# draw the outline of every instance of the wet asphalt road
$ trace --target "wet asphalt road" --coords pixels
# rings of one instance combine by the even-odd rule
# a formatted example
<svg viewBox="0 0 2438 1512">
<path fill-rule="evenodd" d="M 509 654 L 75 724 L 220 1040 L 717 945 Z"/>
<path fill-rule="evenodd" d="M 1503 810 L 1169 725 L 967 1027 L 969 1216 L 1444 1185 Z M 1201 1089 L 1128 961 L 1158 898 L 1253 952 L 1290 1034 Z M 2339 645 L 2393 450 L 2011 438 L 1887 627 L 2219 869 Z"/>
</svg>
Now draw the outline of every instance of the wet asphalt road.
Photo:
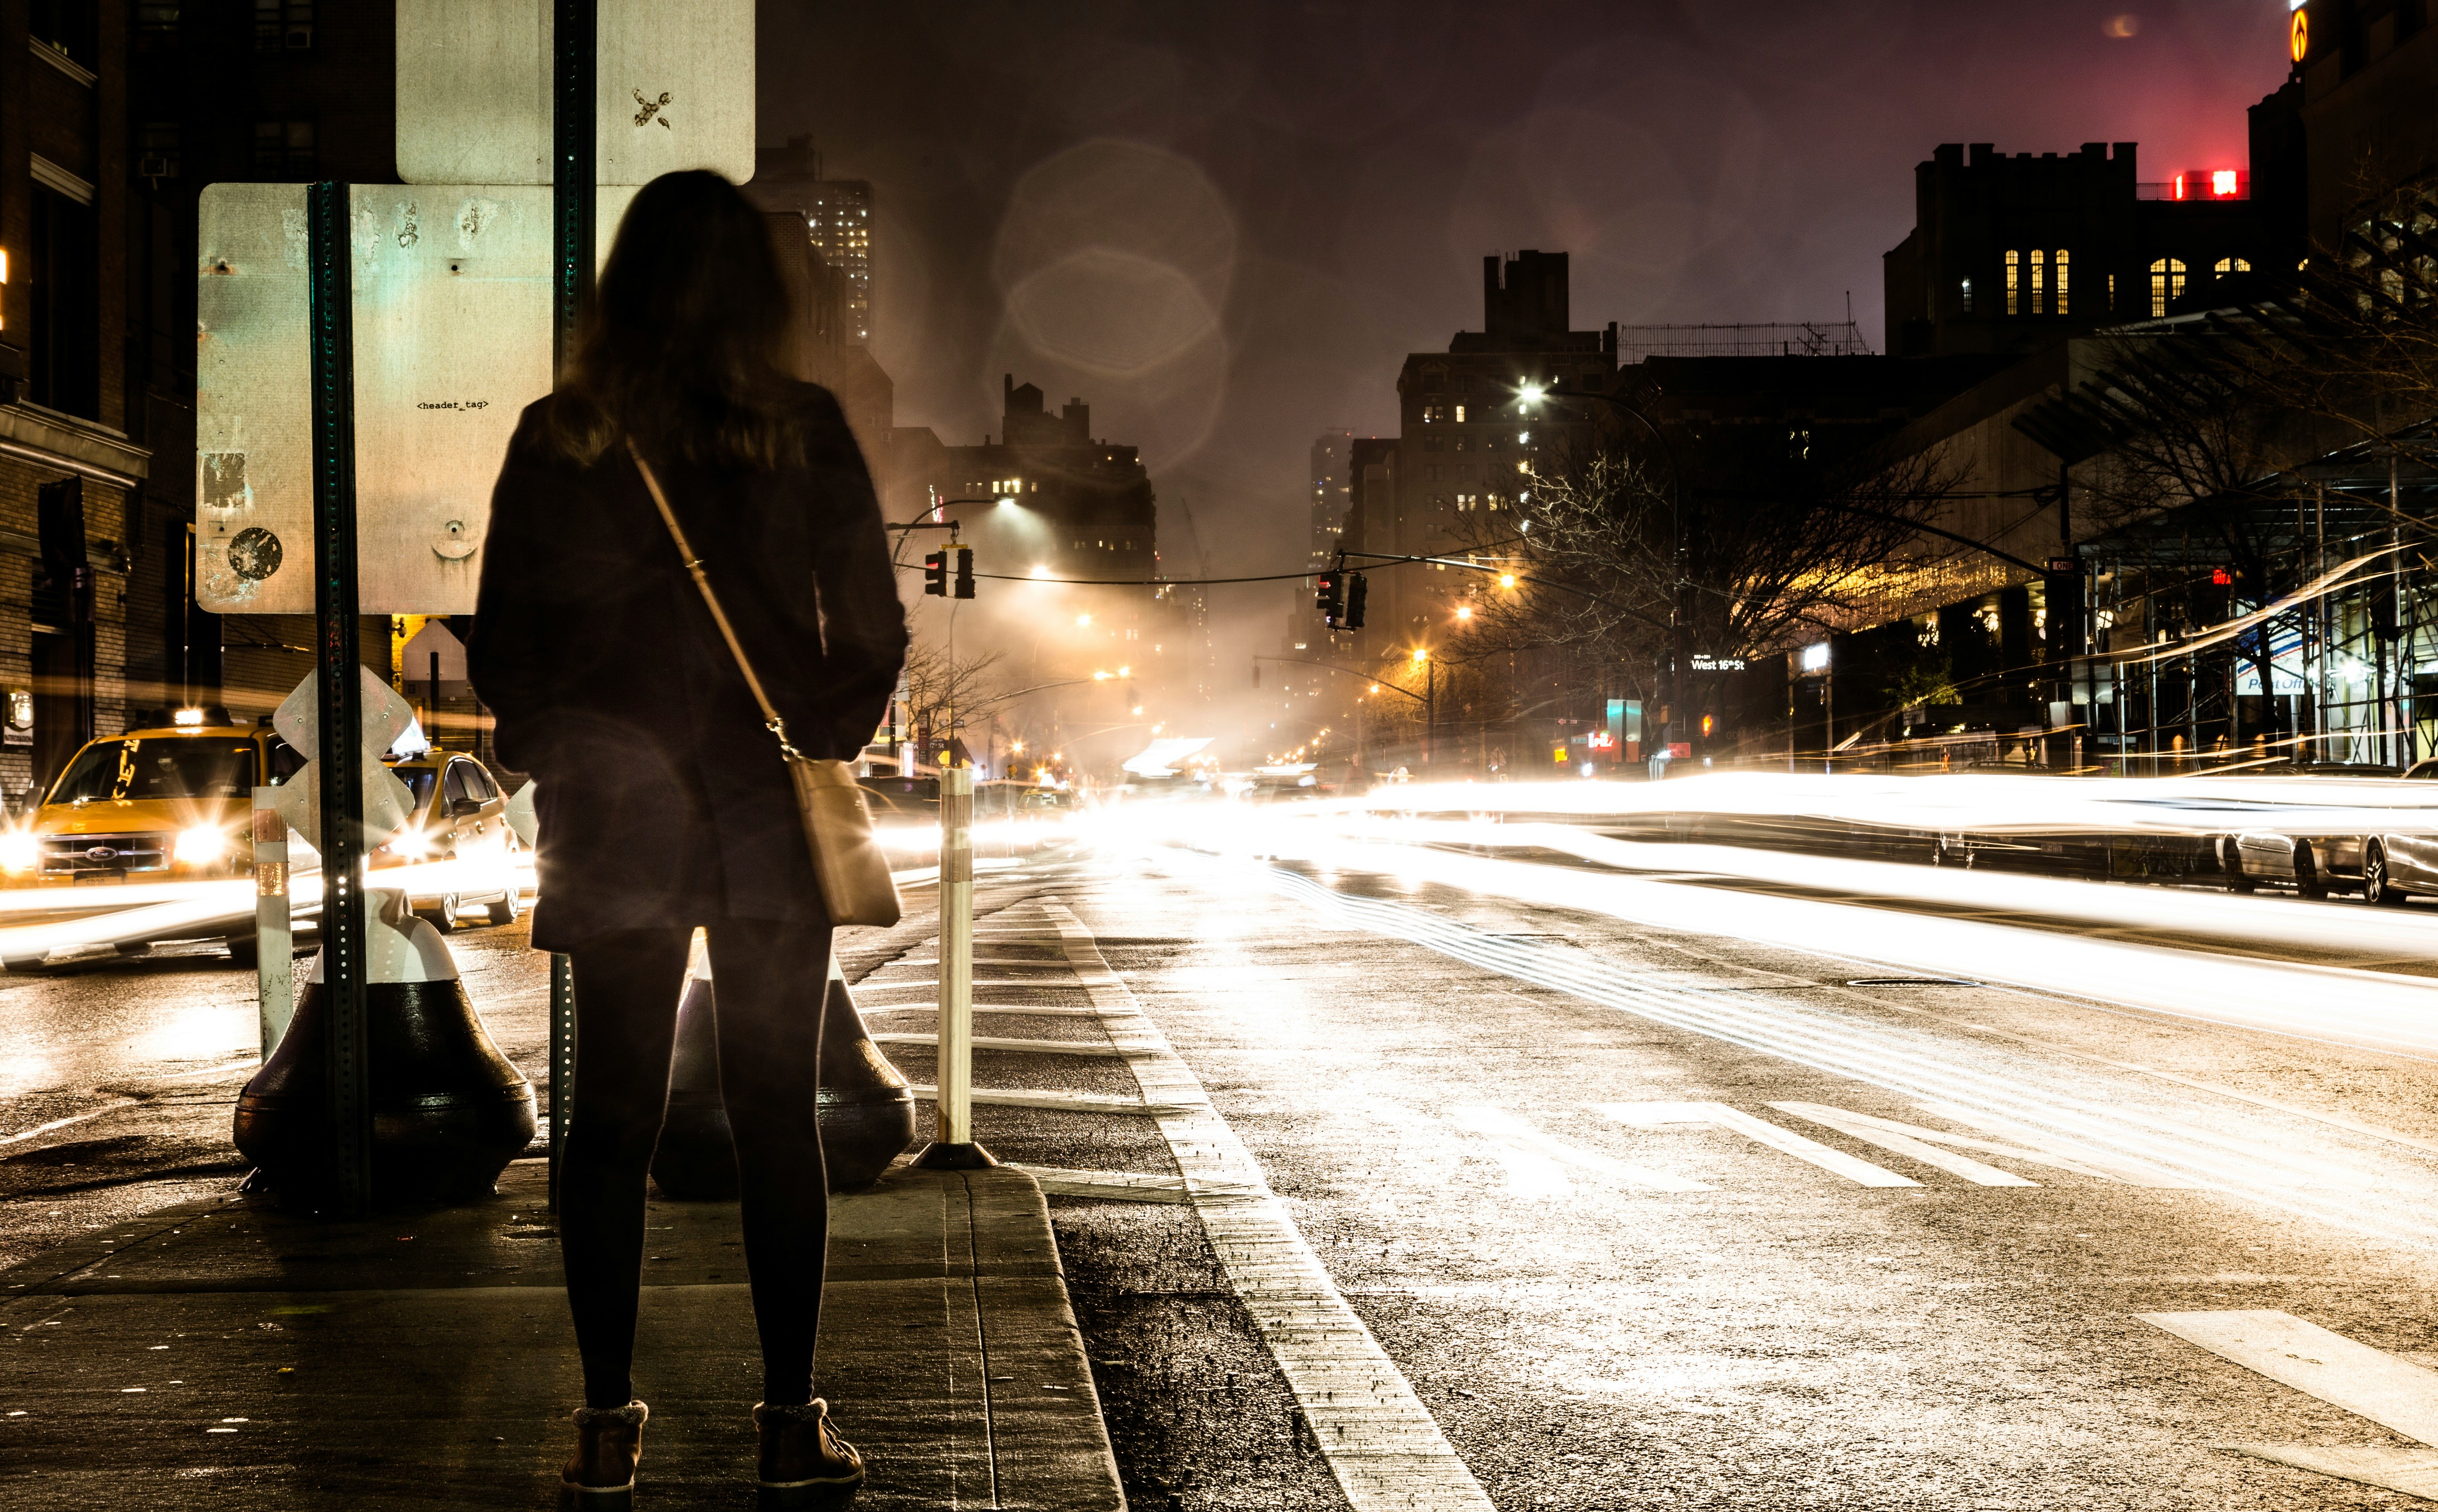
<svg viewBox="0 0 2438 1512">
<path fill-rule="evenodd" d="M 1370 1332 L 1468 1475 L 1496 1507 L 2346 1508 L 2416 1504 L 2402 1494 L 2213 1447 L 2232 1443 L 2410 1447 L 2380 1424 L 2186 1342 L 2143 1314 L 2284 1312 L 2412 1365 L 2438 1366 L 2438 1067 L 2414 1057 L 2025 987 L 1947 981 L 1868 953 L 1916 911 L 1813 892 L 1854 919 L 1850 952 L 1739 938 L 1738 888 L 1677 872 L 1670 885 L 1718 902 L 1721 932 L 1658 927 L 1546 900 L 1572 862 L 1528 865 L 1532 885 L 1449 886 L 1427 868 L 1226 862 L 1178 850 L 1041 859 L 981 887 L 983 978 L 1030 983 L 977 995 L 1041 1007 L 1088 1004 L 1040 907 L 1063 901 L 1246 1149 L 1335 1292 Z M 251 978 L 217 959 L 164 957 L 0 982 L 0 1138 L 82 1113 L 92 1117 L 0 1147 L 0 1259 L 234 1180 L 225 1127 L 254 1036 Z M 1133 1504 L 1150 1508 L 1345 1507 L 1333 1461 L 1192 1204 L 1053 1196 L 1061 1251 Z M 1150 1117 L 983 1106 L 977 1132 L 1002 1158 L 1063 1169 L 1175 1175 L 1179 1154 Z M 545 980 L 519 927 L 467 930 L 453 941 L 495 1040 L 539 1081 Z M 2170 979 L 2182 958 L 2309 957 L 2411 980 L 2438 958 L 2438 908 L 2417 904 L 2399 927 L 2429 932 L 2429 951 L 2284 948 L 2146 931 Z M 932 951 L 915 921 L 841 951 L 874 1029 L 928 1027 L 884 1005 L 918 997 Z M 1125 1062 L 985 1051 L 979 1084 L 1125 1097 L 1140 1090 Z M 981 1032 L 1091 1041 L 1091 1018 L 1004 1014 Z M 2029 920 L 2061 964 L 2094 931 L 2064 921 Z M 914 1081 L 931 1080 L 927 1051 L 892 1046 Z M 2353 977 L 2324 978 L 2333 1023 Z"/>
</svg>

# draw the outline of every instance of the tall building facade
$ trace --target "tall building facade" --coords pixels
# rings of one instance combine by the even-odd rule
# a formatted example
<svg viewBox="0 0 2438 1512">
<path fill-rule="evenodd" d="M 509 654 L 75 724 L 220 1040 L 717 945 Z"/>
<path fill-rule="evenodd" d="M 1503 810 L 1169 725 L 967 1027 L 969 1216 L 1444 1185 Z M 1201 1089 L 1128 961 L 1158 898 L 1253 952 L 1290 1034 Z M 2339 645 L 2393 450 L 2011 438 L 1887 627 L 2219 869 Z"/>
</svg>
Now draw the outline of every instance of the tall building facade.
<svg viewBox="0 0 2438 1512">
<path fill-rule="evenodd" d="M 1351 495 L 1349 467 L 1352 439 L 1352 431 L 1331 431 L 1315 440 L 1310 454 L 1310 472 L 1308 564 L 1316 572 L 1329 565 L 1336 552 Z"/>
<path fill-rule="evenodd" d="M 794 136 L 785 146 L 757 149 L 755 177 L 747 191 L 768 210 L 792 210 L 804 219 L 813 247 L 827 266 L 837 271 L 841 286 L 842 339 L 853 345 L 869 345 L 871 334 L 872 216 L 874 189 L 868 181 L 825 179 L 821 157 L 809 136 Z"/>
<path fill-rule="evenodd" d="M 1414 353 L 1405 358 L 1398 380 L 1400 423 L 1389 500 L 1365 490 L 1362 529 L 1367 553 L 1410 556 L 1440 555 L 1499 534 L 1499 517 L 1512 515 L 1531 459 L 1547 448 L 1589 440 L 1594 417 L 1578 407 L 1519 408 L 1524 389 L 1557 384 L 1586 390 L 1610 388 L 1616 379 L 1616 329 L 1573 330 L 1570 324 L 1567 254 L 1526 250 L 1510 259 L 1483 258 L 1483 330 L 1456 332 L 1446 352 Z M 1367 625 L 1376 630 L 1371 644 L 1428 644 L 1435 638 L 1440 608 L 1463 588 L 1441 567 L 1407 564 L 1371 575 Z"/>
<path fill-rule="evenodd" d="M 1024 570 L 1044 569 L 1047 575 L 1069 579 L 1148 581 L 1158 574 L 1156 495 L 1136 448 L 1092 438 L 1089 407 L 1078 396 L 1051 414 L 1037 385 L 1003 379 L 1002 431 L 980 446 L 945 448 L 942 460 L 941 498 L 1010 498 L 1037 523 L 1035 554 Z"/>
<path fill-rule="evenodd" d="M 1916 169 L 1917 224 L 1909 236 L 1882 257 L 1887 351 L 1898 356 L 2027 351 L 2111 325 L 2202 308 L 2220 296 L 2222 280 L 2293 264 L 2292 245 L 2269 201 L 2254 202 L 2252 168 L 2233 163 L 2192 166 L 2152 182 L 2140 179 L 2136 143 L 2093 143 L 2070 154 L 1998 153 L 1990 144 L 1943 144 Z M 2252 117 L 2255 162 L 2284 166 L 2290 103 L 2274 95 Z M 2286 179 L 2272 170 L 2270 183 L 2282 190 Z"/>
</svg>

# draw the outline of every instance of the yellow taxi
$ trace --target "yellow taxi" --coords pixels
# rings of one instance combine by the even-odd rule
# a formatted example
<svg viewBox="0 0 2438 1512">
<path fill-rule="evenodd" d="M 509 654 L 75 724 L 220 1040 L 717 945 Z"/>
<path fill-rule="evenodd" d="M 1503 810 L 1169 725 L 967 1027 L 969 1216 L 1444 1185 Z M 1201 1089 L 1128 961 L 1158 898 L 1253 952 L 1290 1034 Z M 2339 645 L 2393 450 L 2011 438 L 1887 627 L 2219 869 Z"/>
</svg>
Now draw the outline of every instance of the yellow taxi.
<svg viewBox="0 0 2438 1512">
<path fill-rule="evenodd" d="M 205 710 L 180 710 L 167 726 L 137 729 L 81 747 L 44 797 L 29 826 L 0 835 L 0 877 L 9 886 L 55 887 L 234 877 L 250 872 L 252 790 L 256 785 L 277 785 L 303 766 L 306 761 L 267 725 L 250 727 L 207 720 Z"/>
</svg>

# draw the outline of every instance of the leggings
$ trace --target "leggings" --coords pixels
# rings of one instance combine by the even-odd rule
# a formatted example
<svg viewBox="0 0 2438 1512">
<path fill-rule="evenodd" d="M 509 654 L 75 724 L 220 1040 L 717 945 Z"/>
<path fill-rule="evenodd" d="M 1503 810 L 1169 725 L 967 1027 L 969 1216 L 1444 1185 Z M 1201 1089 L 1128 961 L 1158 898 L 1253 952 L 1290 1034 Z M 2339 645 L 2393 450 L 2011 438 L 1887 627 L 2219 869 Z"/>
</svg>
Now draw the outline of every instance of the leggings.
<svg viewBox="0 0 2438 1512">
<path fill-rule="evenodd" d="M 764 1401 L 777 1406 L 809 1401 L 825 1257 L 827 1194 L 816 1109 L 821 1030 L 831 930 L 754 921 L 727 921 L 709 924 L 721 1085 L 739 1167 L 744 1247 L 764 1365 Z M 619 1407 L 633 1399 L 631 1371 L 645 1234 L 646 1177 L 665 1111 L 676 1016 L 693 931 L 674 928 L 609 934 L 573 952 L 577 1044 L 572 1112 L 560 1175 L 560 1238 L 567 1288 L 581 1356 L 588 1407 Z"/>
</svg>

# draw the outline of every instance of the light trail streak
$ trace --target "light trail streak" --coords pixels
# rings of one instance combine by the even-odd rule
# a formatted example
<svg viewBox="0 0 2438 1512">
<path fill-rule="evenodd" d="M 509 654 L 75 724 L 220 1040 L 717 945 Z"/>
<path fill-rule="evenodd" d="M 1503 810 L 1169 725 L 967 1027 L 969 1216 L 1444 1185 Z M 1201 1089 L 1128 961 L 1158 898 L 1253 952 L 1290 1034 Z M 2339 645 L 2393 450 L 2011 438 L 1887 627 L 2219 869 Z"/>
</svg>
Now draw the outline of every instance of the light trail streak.
<svg viewBox="0 0 2438 1512">
<path fill-rule="evenodd" d="M 1395 837 L 1409 843 L 1547 849 L 1622 870 L 1650 872 L 1703 872 L 1732 879 L 1831 891 L 1867 898 L 1964 906 L 2103 925 L 2111 932 L 2176 933 L 2319 951 L 2344 950 L 2377 958 L 2438 958 L 2438 913 L 2382 908 L 2338 908 L 2303 901 L 2138 886 L 2118 886 L 2001 871 L 1923 868 L 1893 863 L 1728 846 L 1621 841 L 1575 826 L 1532 822 L 1506 824 L 1417 820 Z"/>
<path fill-rule="evenodd" d="M 2011 1051 L 1942 1041 L 1917 1031 L 1873 1025 L 1751 993 L 1711 994 L 1645 984 L 1629 972 L 1582 953 L 1486 935 L 1409 905 L 1348 896 L 1292 872 L 1271 870 L 1270 886 L 1358 930 L 1404 939 L 1473 965 L 1652 1021 L 1896 1093 L 1936 1116 L 2037 1142 L 2049 1152 L 2164 1187 L 2197 1185 L 2264 1205 L 2428 1249 L 2438 1249 L 2438 1227 L 2420 1218 L 2434 1192 L 2429 1169 L 2353 1152 L 2373 1173 L 2297 1152 L 2283 1132 L 2233 1135 L 2136 1106 L 2119 1092 L 2070 1077 Z M 2315 1198 L 2303 1190 L 2315 1185 L 2345 1188 L 2352 1203 Z"/>
<path fill-rule="evenodd" d="M 1827 957 L 2027 988 L 2218 1025 L 2438 1062 L 2438 983 L 2352 968 L 2222 957 L 2200 951 L 2024 929 L 2014 925 L 1704 888 L 1400 846 L 1370 846 L 1315 835 L 1302 848 L 1275 852 L 1346 870 L 1380 872 L 1466 891 L 1607 915 L 1652 927 L 1790 947 Z"/>
</svg>

